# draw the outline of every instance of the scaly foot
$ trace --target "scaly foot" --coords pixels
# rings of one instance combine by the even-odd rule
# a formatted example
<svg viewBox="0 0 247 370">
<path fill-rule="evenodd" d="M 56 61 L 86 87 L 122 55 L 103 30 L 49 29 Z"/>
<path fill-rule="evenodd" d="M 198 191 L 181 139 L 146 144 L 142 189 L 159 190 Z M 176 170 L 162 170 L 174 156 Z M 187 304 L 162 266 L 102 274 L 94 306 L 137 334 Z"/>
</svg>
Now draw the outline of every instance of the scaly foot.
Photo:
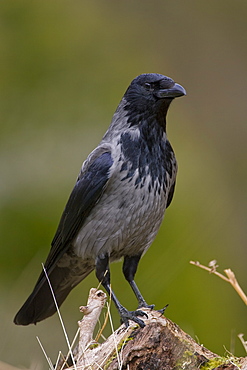
<svg viewBox="0 0 247 370">
<path fill-rule="evenodd" d="M 140 310 L 132 311 L 128 311 L 126 308 L 122 307 L 121 308 L 119 311 L 120 316 L 121 318 L 121 322 L 125 324 L 126 328 L 129 326 L 129 320 L 131 320 L 138 324 L 142 329 L 145 325 L 144 321 L 137 317 L 140 316 L 148 318 L 148 315 L 144 312 Z"/>
</svg>

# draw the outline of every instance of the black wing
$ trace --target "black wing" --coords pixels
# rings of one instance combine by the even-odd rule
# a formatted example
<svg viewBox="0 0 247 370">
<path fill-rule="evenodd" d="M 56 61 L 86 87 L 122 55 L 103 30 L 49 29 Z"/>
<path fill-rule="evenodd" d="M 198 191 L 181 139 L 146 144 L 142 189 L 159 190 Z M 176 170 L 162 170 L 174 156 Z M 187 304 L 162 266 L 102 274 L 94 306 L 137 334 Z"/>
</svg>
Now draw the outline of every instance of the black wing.
<svg viewBox="0 0 247 370">
<path fill-rule="evenodd" d="M 87 261 L 82 261 L 75 255 L 66 256 L 65 254 L 69 248 L 74 237 L 76 236 L 90 212 L 102 195 L 107 185 L 110 176 L 109 172 L 113 162 L 110 152 L 105 152 L 88 165 L 86 170 L 80 175 L 76 184 L 70 196 L 60 221 L 57 231 L 53 240 L 51 249 L 46 261 L 45 266 L 51 284 L 58 304 L 60 306 L 71 290 L 74 287 L 90 273 L 94 269 L 94 265 L 89 265 Z M 14 318 L 15 323 L 21 325 L 26 325 L 40 321 L 50 316 L 56 312 L 53 298 L 44 272 L 42 271 L 32 293 Z M 64 255 L 67 263 L 59 265 L 58 262 Z"/>
<path fill-rule="evenodd" d="M 67 249 L 71 241 L 79 231 L 88 215 L 103 193 L 109 179 L 109 171 L 113 163 L 113 160 L 110 152 L 105 152 L 98 157 L 88 168 L 86 172 L 79 178 L 70 196 L 63 213 L 55 235 L 52 242 L 52 247 L 45 264 L 46 269 L 49 270 L 57 260 Z"/>
</svg>

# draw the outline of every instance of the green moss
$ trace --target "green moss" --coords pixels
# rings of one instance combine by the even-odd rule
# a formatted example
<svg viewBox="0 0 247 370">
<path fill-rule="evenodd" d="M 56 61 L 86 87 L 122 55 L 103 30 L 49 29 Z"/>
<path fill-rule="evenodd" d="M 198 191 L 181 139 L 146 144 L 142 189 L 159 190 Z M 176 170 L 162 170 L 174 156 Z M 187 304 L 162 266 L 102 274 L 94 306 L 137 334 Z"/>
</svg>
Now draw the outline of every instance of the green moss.
<svg viewBox="0 0 247 370">
<path fill-rule="evenodd" d="M 216 357 L 208 361 L 202 365 L 200 366 L 200 370 L 213 370 L 217 368 L 218 366 L 223 365 L 228 365 L 232 364 L 236 366 L 237 368 L 239 365 L 239 359 L 233 356 L 229 356 L 227 357 Z M 198 360 L 196 355 L 193 353 L 189 351 L 185 351 L 183 354 L 182 358 L 180 358 L 175 367 L 174 370 L 179 370 L 189 368 L 187 367 L 192 368 L 193 364 L 196 364 Z"/>
<path fill-rule="evenodd" d="M 89 349 L 91 349 L 95 348 L 99 346 L 99 343 L 92 343 L 89 347 Z"/>
<path fill-rule="evenodd" d="M 233 357 L 216 357 L 210 360 L 205 364 L 201 367 L 200 366 L 200 370 L 212 370 L 216 368 L 221 365 L 225 365 L 230 364 L 230 363 L 235 365 L 238 366 L 238 362 L 239 362 L 237 358 Z"/>
</svg>

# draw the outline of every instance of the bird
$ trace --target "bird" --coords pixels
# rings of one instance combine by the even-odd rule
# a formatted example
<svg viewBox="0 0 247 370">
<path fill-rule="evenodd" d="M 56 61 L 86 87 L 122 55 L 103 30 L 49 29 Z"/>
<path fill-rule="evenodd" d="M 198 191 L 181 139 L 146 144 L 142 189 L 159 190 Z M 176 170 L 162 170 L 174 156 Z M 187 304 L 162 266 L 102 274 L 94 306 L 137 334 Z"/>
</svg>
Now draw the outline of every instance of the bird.
<svg viewBox="0 0 247 370">
<path fill-rule="evenodd" d="M 94 270 L 97 278 L 110 296 L 118 311 L 122 322 L 128 327 L 130 319 L 144 328 L 143 317 L 148 315 L 141 308 L 153 309 L 155 305 L 148 305 L 134 280 L 138 265 L 141 258 L 151 245 L 161 225 L 165 212 L 172 200 L 176 183 L 177 163 L 173 149 L 167 138 L 166 122 L 169 106 L 175 98 L 186 95 L 185 89 L 169 77 L 156 73 L 144 73 L 133 79 L 116 109 L 109 127 L 98 146 L 91 152 L 83 163 L 75 185 L 64 209 L 47 258 L 42 271 L 32 292 L 14 318 L 14 323 L 18 325 L 35 324 L 53 315 L 57 310 L 51 290 L 51 285 L 58 307 L 62 304 L 72 289 Z M 122 271 L 138 301 L 137 310 L 128 311 L 120 302 L 111 287 L 109 263 L 123 259 Z"/>
</svg>

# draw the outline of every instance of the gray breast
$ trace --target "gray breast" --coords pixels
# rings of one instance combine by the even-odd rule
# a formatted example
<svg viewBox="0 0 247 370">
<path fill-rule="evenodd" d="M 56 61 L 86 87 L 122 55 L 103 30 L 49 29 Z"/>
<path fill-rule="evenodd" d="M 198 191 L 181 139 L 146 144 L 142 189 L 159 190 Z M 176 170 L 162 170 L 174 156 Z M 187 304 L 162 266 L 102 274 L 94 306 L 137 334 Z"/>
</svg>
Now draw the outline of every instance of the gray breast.
<svg viewBox="0 0 247 370">
<path fill-rule="evenodd" d="M 100 254 L 108 253 L 112 261 L 120 258 L 125 255 L 134 255 L 145 252 L 152 242 L 157 233 L 163 218 L 166 206 L 168 191 L 173 181 L 167 174 L 166 187 L 159 183 L 158 179 L 154 181 L 148 173 L 144 184 L 140 183 L 137 185 L 137 180 L 140 176 L 138 168 L 134 170 L 133 177 L 126 176 L 128 170 L 120 172 L 122 164 L 118 162 L 105 192 L 100 200 L 91 212 L 78 235 L 74 241 L 74 249 L 75 253 L 84 259 L 94 259 Z"/>
</svg>

